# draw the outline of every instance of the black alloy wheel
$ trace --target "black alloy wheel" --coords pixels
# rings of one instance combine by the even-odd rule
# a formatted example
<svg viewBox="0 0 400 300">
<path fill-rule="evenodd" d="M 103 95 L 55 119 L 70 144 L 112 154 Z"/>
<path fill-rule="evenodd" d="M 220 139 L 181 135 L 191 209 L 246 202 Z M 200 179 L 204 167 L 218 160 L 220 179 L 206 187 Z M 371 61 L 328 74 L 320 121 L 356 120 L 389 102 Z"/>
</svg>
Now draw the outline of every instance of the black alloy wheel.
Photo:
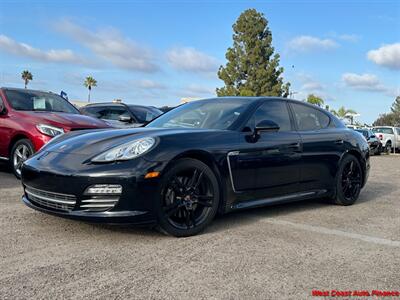
<svg viewBox="0 0 400 300">
<path fill-rule="evenodd" d="M 358 160 L 355 156 L 348 154 L 343 159 L 338 171 L 336 186 L 336 196 L 335 203 L 341 205 L 351 205 L 355 203 L 359 196 L 361 190 L 362 182 L 362 171 L 361 166 Z"/>
<path fill-rule="evenodd" d="M 164 174 L 163 179 L 161 193 L 161 201 L 158 212 L 159 225 L 162 231 L 168 234 L 180 237 L 194 235 L 203 230 L 213 219 L 217 211 L 219 200 L 219 187 L 217 179 L 212 170 L 205 164 L 200 161 L 192 159 L 181 159 L 175 163 L 173 167 L 168 172 Z"/>
</svg>

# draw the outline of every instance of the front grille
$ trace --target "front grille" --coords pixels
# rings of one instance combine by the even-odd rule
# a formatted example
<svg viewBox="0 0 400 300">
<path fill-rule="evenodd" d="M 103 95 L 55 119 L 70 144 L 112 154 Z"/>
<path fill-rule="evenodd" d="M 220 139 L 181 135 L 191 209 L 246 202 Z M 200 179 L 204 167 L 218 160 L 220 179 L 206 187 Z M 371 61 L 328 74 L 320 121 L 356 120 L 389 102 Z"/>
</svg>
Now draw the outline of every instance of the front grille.
<svg viewBox="0 0 400 300">
<path fill-rule="evenodd" d="M 27 197 L 30 201 L 40 205 L 46 207 L 53 209 L 65 211 L 71 211 L 75 206 L 76 202 L 76 198 L 74 195 L 70 195 L 57 193 L 41 190 L 27 186 L 25 188 L 25 193 Z"/>
<path fill-rule="evenodd" d="M 80 208 L 85 211 L 97 212 L 104 211 L 108 210 L 114 207 L 115 205 L 119 200 L 119 196 L 95 196 L 89 199 L 85 199 L 81 201 Z"/>
</svg>

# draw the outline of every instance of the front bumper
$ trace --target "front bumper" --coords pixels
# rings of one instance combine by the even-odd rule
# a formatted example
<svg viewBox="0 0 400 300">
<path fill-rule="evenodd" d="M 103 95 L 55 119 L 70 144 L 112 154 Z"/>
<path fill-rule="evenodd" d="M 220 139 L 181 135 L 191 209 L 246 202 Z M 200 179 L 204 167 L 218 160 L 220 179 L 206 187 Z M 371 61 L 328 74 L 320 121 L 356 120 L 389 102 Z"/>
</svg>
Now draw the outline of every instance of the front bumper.
<svg viewBox="0 0 400 300">
<path fill-rule="evenodd" d="M 143 160 L 131 161 L 123 163 L 91 165 L 83 164 L 79 155 L 69 155 L 53 153 L 35 155 L 22 166 L 22 182 L 24 189 L 24 195 L 21 200 L 28 206 L 39 211 L 63 217 L 91 222 L 97 222 L 115 224 L 152 224 L 156 222 L 155 205 L 158 200 L 159 178 L 145 179 L 144 175 L 152 171 L 161 171 L 161 164 Z M 87 189 L 95 185 L 118 185 L 122 187 L 122 192 L 117 195 L 104 194 L 100 195 L 87 194 Z"/>
<path fill-rule="evenodd" d="M 65 218 L 79 220 L 94 223 L 121 224 L 149 225 L 155 224 L 156 222 L 147 211 L 114 211 L 96 212 L 92 212 L 88 213 L 83 211 L 72 211 L 68 212 L 64 211 L 58 211 L 50 209 L 40 206 L 35 203 L 31 201 L 24 195 L 22 198 L 23 203 L 29 207 L 39 211 L 45 213 Z"/>
</svg>

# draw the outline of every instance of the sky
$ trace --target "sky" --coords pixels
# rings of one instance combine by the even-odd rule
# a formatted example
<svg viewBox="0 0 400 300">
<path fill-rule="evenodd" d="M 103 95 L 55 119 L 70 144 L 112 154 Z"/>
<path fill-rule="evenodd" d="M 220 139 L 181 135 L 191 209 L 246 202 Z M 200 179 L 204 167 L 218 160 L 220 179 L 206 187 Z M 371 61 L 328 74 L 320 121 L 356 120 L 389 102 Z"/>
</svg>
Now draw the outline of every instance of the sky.
<svg viewBox="0 0 400 300">
<path fill-rule="evenodd" d="M 338 109 L 341 105 L 355 110 L 361 115 L 357 118 L 361 122 L 372 123 L 380 113 L 388 112 L 395 96 L 400 94 L 400 1 L 315 1 L 286 1 L 158 1 L 98 0 L 44 1 L 0 0 L 0 86 L 23 87 L 22 70 L 29 70 L 34 76 L 28 87 L 34 89 L 49 90 L 58 93 L 62 90 L 67 92 L 69 99 L 86 101 L 88 92 L 83 83 L 85 76 L 93 76 L 99 84 L 92 91 L 92 101 L 102 102 L 121 98 L 123 102 L 158 106 L 179 104 L 182 98 L 206 98 L 215 96 L 215 89 L 224 85 L 217 75 L 218 67 L 226 63 L 225 55 L 227 48 L 232 45 L 232 26 L 243 10 L 253 8 L 265 15 L 272 33 L 274 50 L 280 54 L 280 63 L 284 68 L 283 79 L 290 82 L 294 98 L 302 100 L 312 93 L 323 98 L 331 108 Z"/>
</svg>

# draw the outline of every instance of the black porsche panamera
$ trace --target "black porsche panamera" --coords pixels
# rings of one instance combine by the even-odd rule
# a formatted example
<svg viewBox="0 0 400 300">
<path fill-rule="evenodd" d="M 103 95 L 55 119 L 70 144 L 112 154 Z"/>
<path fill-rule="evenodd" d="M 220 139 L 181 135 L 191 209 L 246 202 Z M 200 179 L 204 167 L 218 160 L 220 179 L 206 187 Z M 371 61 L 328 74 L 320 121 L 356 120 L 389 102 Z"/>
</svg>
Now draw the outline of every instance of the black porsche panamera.
<svg viewBox="0 0 400 300">
<path fill-rule="evenodd" d="M 164 232 L 177 236 L 187 236 L 197 234 L 211 222 L 217 213 L 225 213 L 240 209 L 320 197 L 329 198 L 335 203 L 342 205 L 352 205 L 357 199 L 361 189 L 367 181 L 369 170 L 369 151 L 367 142 L 360 134 L 345 127 L 341 121 L 323 109 L 298 101 L 280 98 L 225 97 L 197 101 L 183 105 L 157 118 L 145 127 L 132 129 L 77 131 L 65 134 L 53 140 L 25 163 L 22 170 L 23 200 L 26 205 L 40 211 L 60 216 L 94 222 L 143 224 L 156 225 Z"/>
</svg>

